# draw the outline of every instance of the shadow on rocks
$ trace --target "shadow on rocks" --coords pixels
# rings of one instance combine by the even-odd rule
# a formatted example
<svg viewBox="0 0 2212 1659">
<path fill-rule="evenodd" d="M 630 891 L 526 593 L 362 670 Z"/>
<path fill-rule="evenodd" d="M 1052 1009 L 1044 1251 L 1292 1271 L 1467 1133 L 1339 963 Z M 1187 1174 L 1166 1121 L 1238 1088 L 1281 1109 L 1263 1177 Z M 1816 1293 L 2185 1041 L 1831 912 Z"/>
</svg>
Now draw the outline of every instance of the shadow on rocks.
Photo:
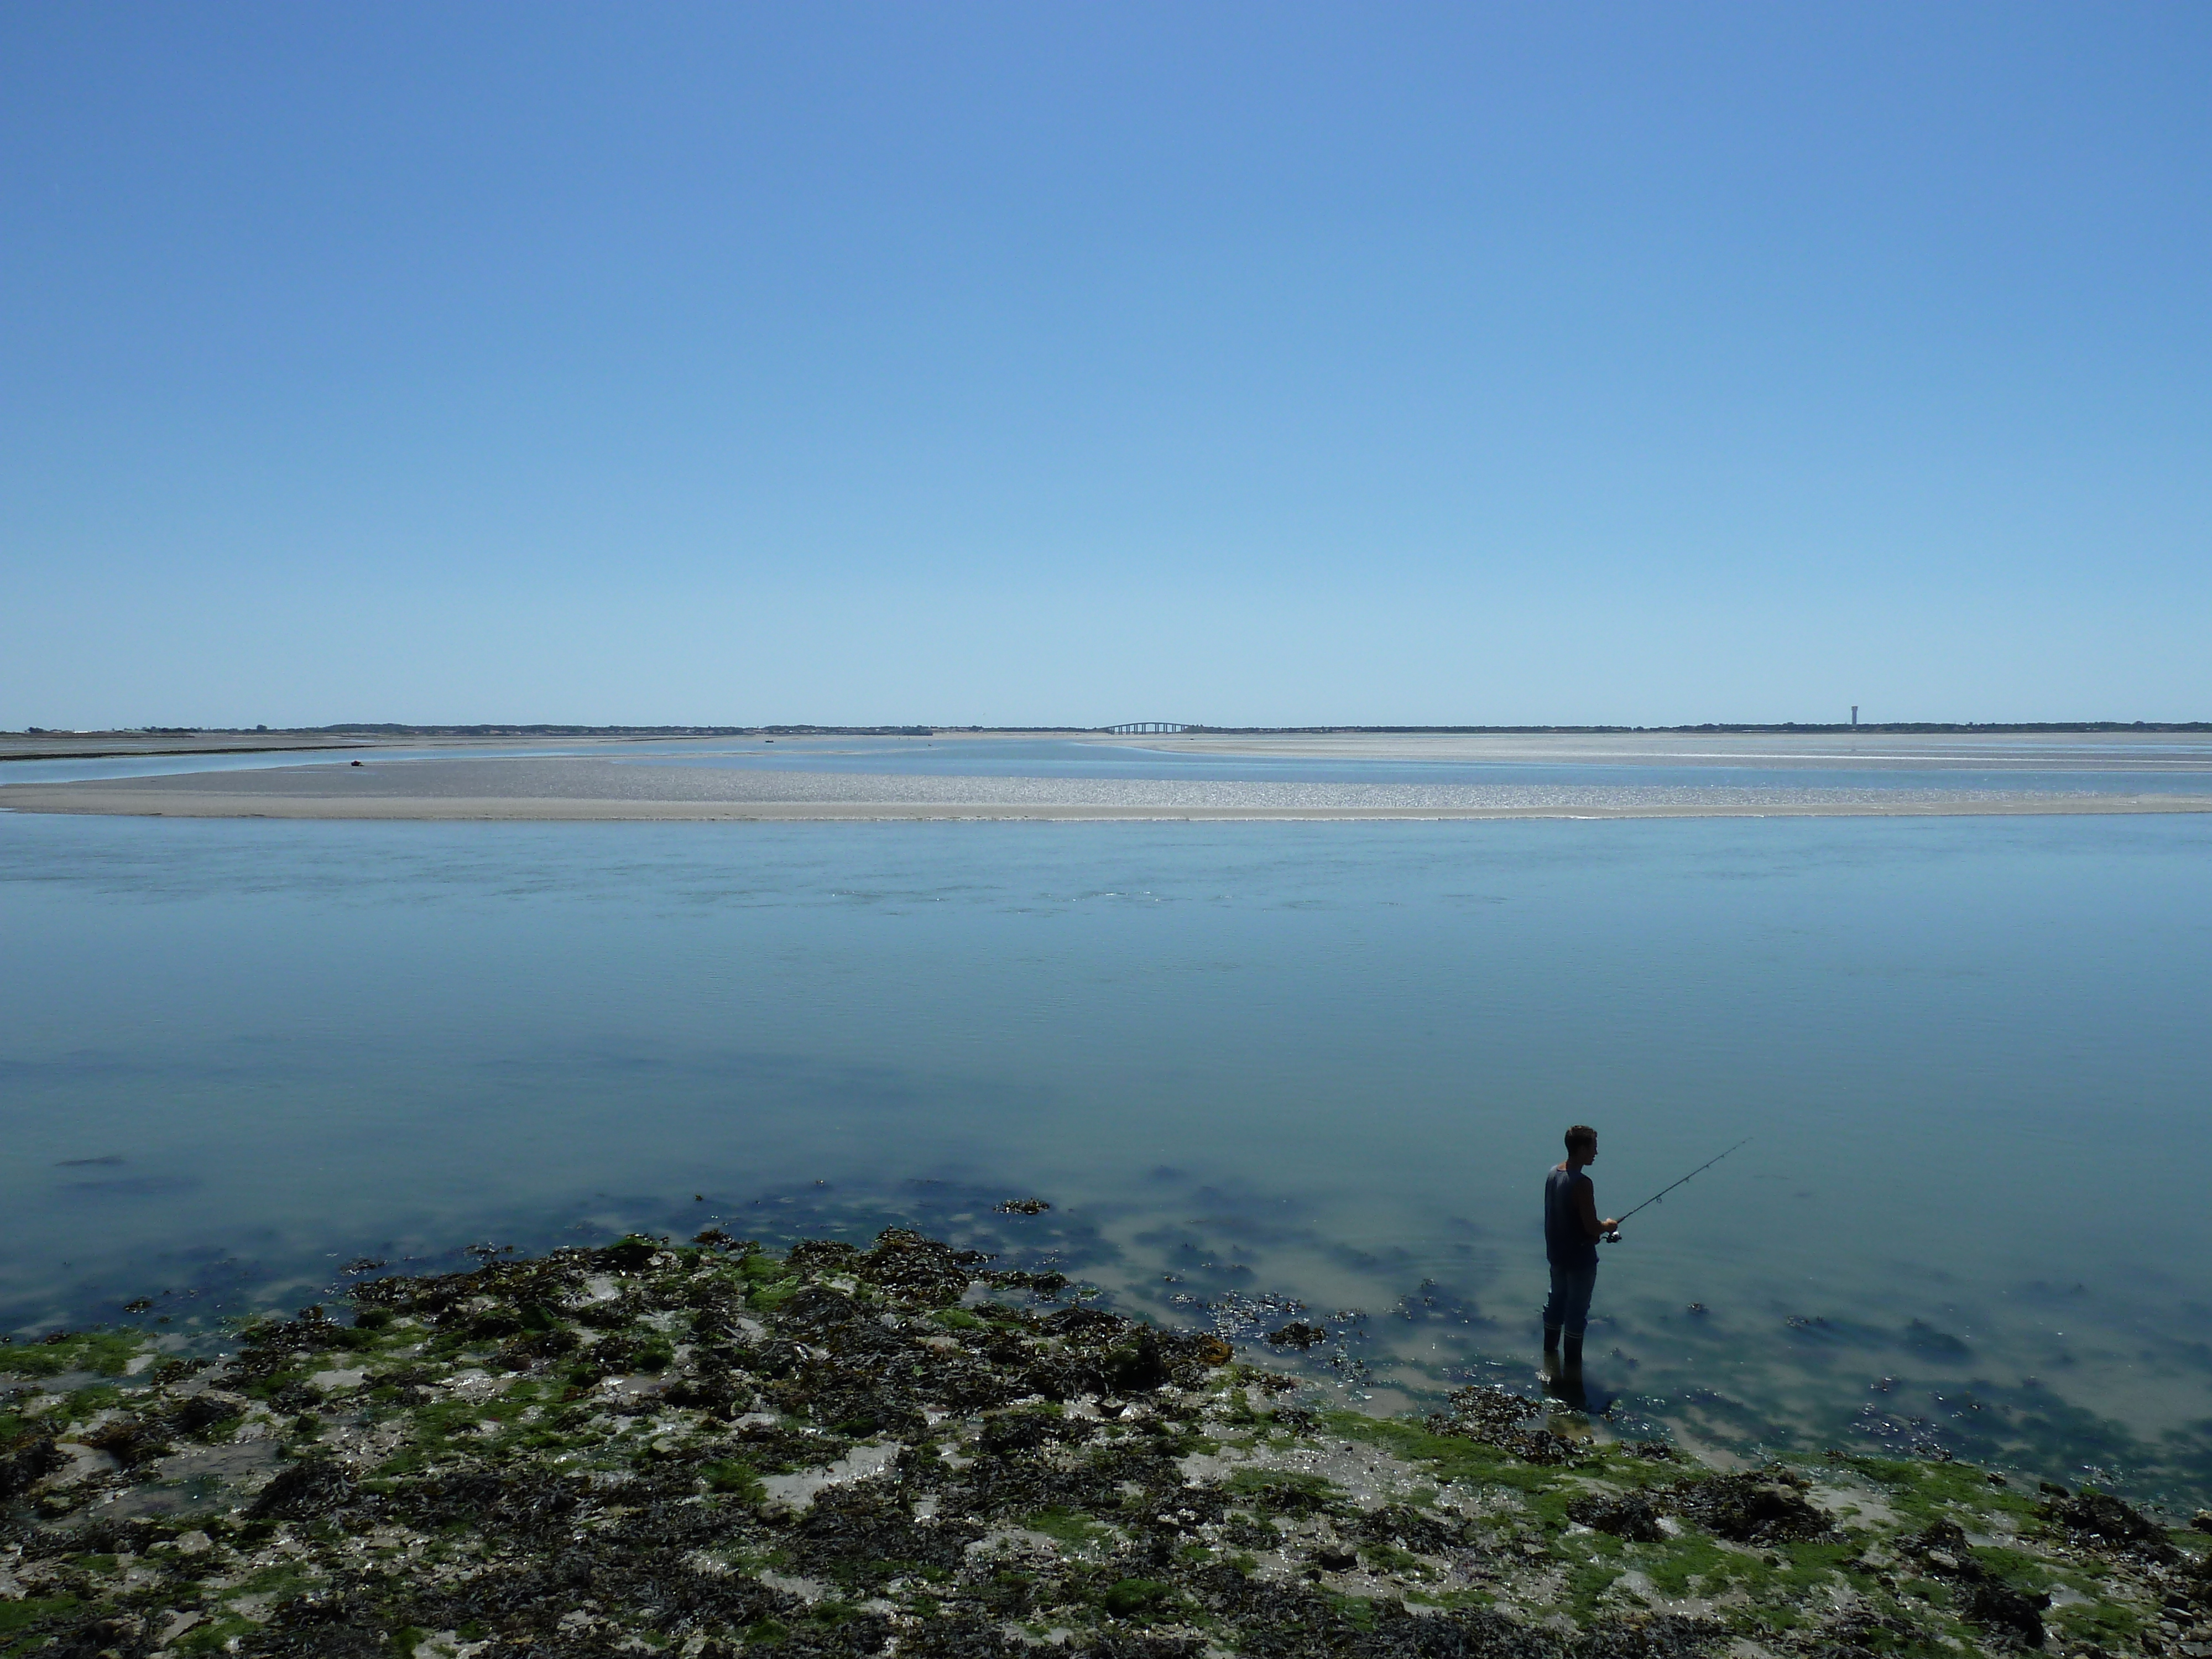
<svg viewBox="0 0 2212 1659">
<path fill-rule="evenodd" d="M 1948 1582 L 1953 1588 L 1954 1603 L 1964 1618 L 1996 1635 L 2023 1647 L 2041 1648 L 2046 1637 L 2041 1614 L 2051 1601 L 2045 1593 L 2031 1595 L 2006 1583 L 1974 1555 L 1961 1528 L 1954 1522 L 1936 1521 L 1906 1545 L 1929 1576 Z"/>
</svg>

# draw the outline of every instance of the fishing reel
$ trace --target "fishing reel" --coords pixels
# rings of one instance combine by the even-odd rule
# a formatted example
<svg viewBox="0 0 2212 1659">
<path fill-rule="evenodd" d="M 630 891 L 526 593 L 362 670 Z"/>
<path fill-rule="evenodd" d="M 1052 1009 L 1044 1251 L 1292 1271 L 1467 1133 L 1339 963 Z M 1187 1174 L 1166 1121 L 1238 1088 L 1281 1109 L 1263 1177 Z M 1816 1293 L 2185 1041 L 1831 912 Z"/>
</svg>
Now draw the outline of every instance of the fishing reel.
<svg viewBox="0 0 2212 1659">
<path fill-rule="evenodd" d="M 1601 1242 L 1610 1243 L 1617 1243 L 1621 1242 L 1621 1234 L 1617 1229 L 1606 1231 L 1601 1235 Z"/>
</svg>

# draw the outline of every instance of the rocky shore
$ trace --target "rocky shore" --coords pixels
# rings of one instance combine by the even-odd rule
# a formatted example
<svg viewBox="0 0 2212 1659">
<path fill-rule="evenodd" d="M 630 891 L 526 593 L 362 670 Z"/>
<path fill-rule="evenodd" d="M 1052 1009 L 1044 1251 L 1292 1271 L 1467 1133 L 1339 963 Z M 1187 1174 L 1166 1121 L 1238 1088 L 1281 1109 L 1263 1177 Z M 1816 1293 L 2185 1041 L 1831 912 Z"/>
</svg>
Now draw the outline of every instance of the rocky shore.
<svg viewBox="0 0 2212 1659">
<path fill-rule="evenodd" d="M 1243 1363 L 1213 1334 L 1165 1330 L 1064 1299 L 1065 1285 L 896 1228 L 867 1248 L 814 1240 L 780 1255 L 711 1230 L 686 1244 L 640 1237 L 432 1277 L 379 1276 L 384 1263 L 356 1263 L 349 1300 L 244 1327 L 222 1358 L 182 1357 L 138 1333 L 70 1333 L 0 1352 L 0 1655 L 140 1659 L 153 1654 L 592 1659 L 618 1654 L 1010 1656 L 1046 1644 L 1111 1659 L 1322 1656 L 1587 1659 L 2045 1651 L 2212 1659 L 2212 1516 L 2179 1528 L 2097 1492 L 2024 1492 L 1964 1464 L 1831 1454 L 1810 1465 L 1717 1472 L 1658 1443 L 1613 1441 L 1518 1394 L 1470 1388 L 1425 1420 L 1385 1420 L 1341 1409 L 1327 1388 Z"/>
</svg>

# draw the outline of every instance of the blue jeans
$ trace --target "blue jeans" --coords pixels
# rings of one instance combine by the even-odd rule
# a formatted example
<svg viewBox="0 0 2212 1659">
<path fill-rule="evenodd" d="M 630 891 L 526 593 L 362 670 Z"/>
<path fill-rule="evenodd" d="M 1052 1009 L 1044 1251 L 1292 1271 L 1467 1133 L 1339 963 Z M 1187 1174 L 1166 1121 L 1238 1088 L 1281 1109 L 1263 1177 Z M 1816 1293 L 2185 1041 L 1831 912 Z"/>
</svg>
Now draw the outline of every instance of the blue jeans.
<svg viewBox="0 0 2212 1659">
<path fill-rule="evenodd" d="M 1564 1328 L 1565 1335 L 1580 1340 L 1583 1334 L 1597 1272 L 1595 1262 L 1585 1267 L 1571 1267 L 1551 1264 L 1551 1291 L 1543 1312 L 1543 1323 L 1547 1331 Z"/>
</svg>

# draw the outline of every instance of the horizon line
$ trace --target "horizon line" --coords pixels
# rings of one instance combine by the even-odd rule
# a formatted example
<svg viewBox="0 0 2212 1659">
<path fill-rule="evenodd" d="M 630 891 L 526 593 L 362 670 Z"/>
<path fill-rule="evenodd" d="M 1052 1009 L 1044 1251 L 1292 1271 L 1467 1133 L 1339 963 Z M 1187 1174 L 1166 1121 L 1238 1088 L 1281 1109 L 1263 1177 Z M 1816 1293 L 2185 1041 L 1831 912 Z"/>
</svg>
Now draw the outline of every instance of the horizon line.
<svg viewBox="0 0 2212 1659">
<path fill-rule="evenodd" d="M 1077 735 L 1537 735 L 1729 732 L 1870 733 L 1908 734 L 2142 732 L 2212 732 L 2212 720 L 2067 720 L 1704 721 L 1645 725 L 1625 723 L 1214 725 L 1202 722 L 1123 722 L 1088 726 L 1065 724 L 998 725 L 937 723 L 604 724 L 574 722 L 346 722 L 289 726 L 154 726 L 99 728 L 49 728 L 29 726 L 0 737 L 45 738 L 455 736 L 490 737 L 655 736 L 659 737 L 983 735 L 1040 733 Z M 1146 733 L 1119 729 L 1137 723 L 1163 728 Z"/>
</svg>

